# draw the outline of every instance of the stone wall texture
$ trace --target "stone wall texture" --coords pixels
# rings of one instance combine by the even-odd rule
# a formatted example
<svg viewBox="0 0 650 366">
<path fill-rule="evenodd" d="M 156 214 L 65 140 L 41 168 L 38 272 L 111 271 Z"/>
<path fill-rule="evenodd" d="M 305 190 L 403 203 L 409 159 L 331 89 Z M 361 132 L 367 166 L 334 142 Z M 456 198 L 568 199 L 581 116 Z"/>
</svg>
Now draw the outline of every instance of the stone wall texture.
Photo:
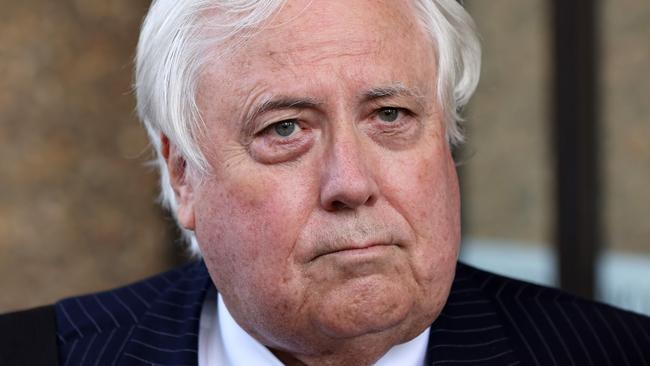
<svg viewBox="0 0 650 366">
<path fill-rule="evenodd" d="M 465 234 L 476 238 L 552 245 L 553 204 L 553 157 L 551 149 L 550 102 L 549 94 L 552 56 L 549 52 L 551 37 L 550 2 L 543 0 L 467 0 L 466 4 L 476 20 L 484 48 L 484 63 L 481 83 L 468 109 L 467 120 L 468 143 L 463 153 L 462 179 Z M 597 107 L 601 120 L 600 144 L 601 148 L 603 243 L 607 248 L 633 253 L 650 254 L 650 149 L 650 74 L 647 70 L 650 65 L 650 2 L 634 0 L 600 0 L 599 4 L 600 74 L 601 101 Z"/>
<path fill-rule="evenodd" d="M 474 98 L 468 107 L 466 120 L 467 138 L 461 170 L 465 233 L 473 237 L 535 243 L 547 243 L 551 240 L 552 178 L 548 125 L 549 119 L 547 91 L 550 86 L 549 26 L 546 0 L 495 0 L 485 1 L 476 0 L 466 2 L 470 12 L 475 18 L 484 49 L 481 81 Z"/>
<path fill-rule="evenodd" d="M 140 22 L 149 4 L 143 0 L 31 0 L 17 1 L 1 0 L 0 6 L 0 144 L 0 307 L 2 311 L 48 303 L 64 296 L 118 286 L 169 267 L 175 259 L 169 223 L 156 204 L 156 173 L 143 165 L 151 157 L 144 132 L 135 117 L 131 66 Z"/>
<path fill-rule="evenodd" d="M 602 156 L 604 167 L 604 216 L 606 241 L 612 248 L 650 254 L 650 70 L 650 2 L 635 0 L 609 0 L 603 2 L 601 31 L 603 72 L 601 80 L 603 104 Z"/>
</svg>

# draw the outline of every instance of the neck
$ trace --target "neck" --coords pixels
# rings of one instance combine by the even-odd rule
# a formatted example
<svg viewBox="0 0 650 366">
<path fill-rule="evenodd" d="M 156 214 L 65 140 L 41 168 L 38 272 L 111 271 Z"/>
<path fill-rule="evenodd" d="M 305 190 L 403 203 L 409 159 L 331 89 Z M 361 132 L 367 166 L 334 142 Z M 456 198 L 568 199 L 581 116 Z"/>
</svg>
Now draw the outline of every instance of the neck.
<svg viewBox="0 0 650 366">
<path fill-rule="evenodd" d="M 411 341 L 420 334 L 428 340 L 428 332 L 412 334 L 408 333 L 396 333 L 387 335 L 381 332 L 368 335 L 361 339 L 347 340 L 330 345 L 325 352 L 307 354 L 271 349 L 275 356 L 284 364 L 290 366 L 298 365 L 303 366 L 322 365 L 326 366 L 333 365 L 353 366 L 362 365 L 371 365 L 375 363 L 395 346 L 404 343 Z M 418 348 L 417 343 L 412 343 L 413 347 Z M 414 354 L 418 352 L 408 352 Z"/>
<path fill-rule="evenodd" d="M 310 366 L 314 365 L 325 366 L 356 366 L 371 365 L 383 356 L 388 351 L 363 349 L 353 353 L 337 351 L 336 353 L 316 355 L 307 355 L 293 354 L 280 351 L 272 350 L 275 356 L 286 366 Z"/>
</svg>

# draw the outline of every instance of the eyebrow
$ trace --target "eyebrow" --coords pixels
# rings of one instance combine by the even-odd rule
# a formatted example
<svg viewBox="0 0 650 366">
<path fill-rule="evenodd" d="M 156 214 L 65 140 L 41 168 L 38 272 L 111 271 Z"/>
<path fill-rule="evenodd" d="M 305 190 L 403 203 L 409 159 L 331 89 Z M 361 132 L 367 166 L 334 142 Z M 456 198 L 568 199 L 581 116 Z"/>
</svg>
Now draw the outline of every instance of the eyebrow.
<svg viewBox="0 0 650 366">
<path fill-rule="evenodd" d="M 399 82 L 392 85 L 373 88 L 369 90 L 364 92 L 360 94 L 360 99 L 365 102 L 372 101 L 378 99 L 394 97 L 406 97 L 415 99 L 420 105 L 424 105 L 425 99 L 422 94 L 414 90 L 407 88 L 403 83 Z"/>
<path fill-rule="evenodd" d="M 245 116 L 242 130 L 246 135 L 250 135 L 254 134 L 255 126 L 254 122 L 256 118 L 265 113 L 276 110 L 299 109 L 314 109 L 322 105 L 322 102 L 312 98 L 299 98 L 280 96 L 279 97 L 271 96 L 264 100 L 256 106 Z"/>
</svg>

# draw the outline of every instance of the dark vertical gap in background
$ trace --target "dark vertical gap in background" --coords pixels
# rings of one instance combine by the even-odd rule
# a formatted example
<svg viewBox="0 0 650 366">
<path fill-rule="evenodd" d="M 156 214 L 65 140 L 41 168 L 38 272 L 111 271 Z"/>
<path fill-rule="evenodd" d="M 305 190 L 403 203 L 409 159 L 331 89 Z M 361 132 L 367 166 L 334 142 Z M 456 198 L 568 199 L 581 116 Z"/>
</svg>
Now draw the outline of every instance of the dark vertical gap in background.
<svg viewBox="0 0 650 366">
<path fill-rule="evenodd" d="M 600 190 L 598 135 L 599 129 L 598 112 L 598 39 L 596 29 L 598 1 L 580 0 L 553 0 L 552 4 L 554 75 L 552 94 L 553 110 L 553 136 L 556 178 L 555 187 L 556 210 L 555 217 L 555 237 L 559 263 L 560 286 L 566 290 L 590 298 L 594 296 L 596 260 L 600 249 L 601 228 L 599 195 Z"/>
</svg>

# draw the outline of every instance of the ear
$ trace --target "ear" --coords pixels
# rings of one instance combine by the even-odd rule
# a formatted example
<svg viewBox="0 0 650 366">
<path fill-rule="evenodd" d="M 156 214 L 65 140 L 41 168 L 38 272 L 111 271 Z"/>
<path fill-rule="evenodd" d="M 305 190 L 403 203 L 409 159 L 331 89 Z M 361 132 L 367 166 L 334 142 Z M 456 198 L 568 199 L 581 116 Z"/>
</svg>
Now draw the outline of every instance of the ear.
<svg viewBox="0 0 650 366">
<path fill-rule="evenodd" d="M 188 230 L 195 230 L 195 225 L 193 181 L 188 173 L 188 169 L 186 161 L 178 149 L 169 139 L 166 135 L 161 134 L 161 153 L 166 163 L 170 179 L 170 183 L 173 189 L 177 203 L 176 216 L 179 223 L 182 227 Z"/>
</svg>

